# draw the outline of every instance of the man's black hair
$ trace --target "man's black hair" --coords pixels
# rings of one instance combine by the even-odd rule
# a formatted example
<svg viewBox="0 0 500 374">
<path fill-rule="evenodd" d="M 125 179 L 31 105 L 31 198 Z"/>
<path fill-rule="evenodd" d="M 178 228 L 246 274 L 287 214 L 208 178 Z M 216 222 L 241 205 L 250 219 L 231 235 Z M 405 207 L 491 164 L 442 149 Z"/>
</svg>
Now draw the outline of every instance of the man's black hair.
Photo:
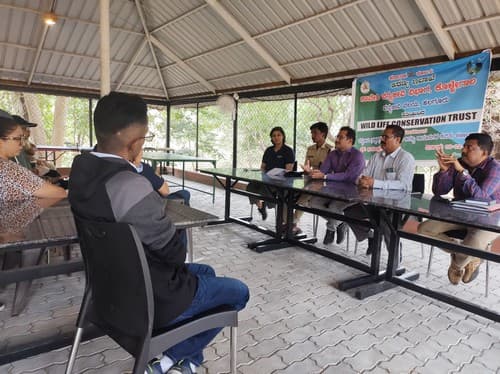
<svg viewBox="0 0 500 374">
<path fill-rule="evenodd" d="M 316 122 L 310 126 L 310 130 L 316 129 L 320 131 L 325 137 L 325 139 L 328 134 L 328 129 L 329 131 L 327 124 L 324 122 Z"/>
<path fill-rule="evenodd" d="M 486 151 L 488 155 L 490 155 L 492 151 L 494 146 L 493 141 L 490 135 L 486 133 L 470 133 L 465 139 L 465 141 L 472 140 L 476 140 L 478 145 L 479 146 L 481 150 Z"/>
<path fill-rule="evenodd" d="M 147 104 L 140 96 L 136 95 L 115 92 L 111 92 L 107 95 L 102 97 L 97 104 L 94 113 L 94 124 L 96 135 L 98 142 L 104 141 L 112 135 L 128 127 L 133 124 L 147 124 Z"/>
<path fill-rule="evenodd" d="M 354 144 L 356 139 L 356 135 L 354 129 L 348 126 L 344 126 L 339 129 L 339 133 L 341 131 L 346 131 L 346 134 L 347 138 L 352 140 L 352 144 Z"/>
<path fill-rule="evenodd" d="M 391 130 L 393 135 L 396 137 L 400 138 L 400 143 L 402 143 L 405 134 L 405 130 L 401 127 L 398 125 L 389 125 L 385 128 Z"/>
</svg>

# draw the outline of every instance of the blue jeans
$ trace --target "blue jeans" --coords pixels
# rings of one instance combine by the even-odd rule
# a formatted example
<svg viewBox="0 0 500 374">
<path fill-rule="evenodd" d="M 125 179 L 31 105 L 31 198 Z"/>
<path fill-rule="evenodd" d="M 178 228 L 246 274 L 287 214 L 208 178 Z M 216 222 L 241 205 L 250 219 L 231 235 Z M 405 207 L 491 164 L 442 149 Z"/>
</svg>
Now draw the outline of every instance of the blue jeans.
<svg viewBox="0 0 500 374">
<path fill-rule="evenodd" d="M 198 281 L 198 287 L 191 305 L 179 316 L 173 320 L 170 324 L 174 324 L 193 317 L 207 311 L 223 305 L 226 305 L 239 311 L 243 309 L 249 299 L 249 291 L 247 286 L 239 280 L 227 277 L 217 277 L 212 267 L 202 264 L 191 263 L 186 265 L 191 273 L 197 275 Z M 201 333 L 187 339 L 164 352 L 167 355 L 175 362 L 183 359 L 187 359 L 198 367 L 203 361 L 203 350 L 210 342 L 223 328 L 216 328 Z"/>
<path fill-rule="evenodd" d="M 187 190 L 182 189 L 171 193 L 166 196 L 166 199 L 179 199 L 183 200 L 185 205 L 190 206 L 190 198 L 191 196 L 189 191 Z"/>
</svg>

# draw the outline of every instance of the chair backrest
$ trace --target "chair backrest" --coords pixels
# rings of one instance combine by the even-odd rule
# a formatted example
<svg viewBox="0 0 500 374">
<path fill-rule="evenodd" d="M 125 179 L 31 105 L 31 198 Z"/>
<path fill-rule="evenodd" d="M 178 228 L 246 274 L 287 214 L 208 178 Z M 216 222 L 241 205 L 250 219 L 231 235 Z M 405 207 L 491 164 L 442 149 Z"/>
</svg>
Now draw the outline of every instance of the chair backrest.
<svg viewBox="0 0 500 374">
<path fill-rule="evenodd" d="M 415 173 L 413 178 L 412 185 L 412 193 L 421 193 L 423 194 L 425 190 L 425 175 L 423 174 L 419 174 Z"/>
<path fill-rule="evenodd" d="M 154 313 L 154 304 L 149 269 L 141 242 L 134 228 L 126 223 L 114 223 L 90 221 L 75 215 L 75 221 L 79 236 L 81 250 L 84 261 L 87 280 L 87 290 L 90 290 L 90 311 L 88 319 L 116 341 L 131 354 L 140 349 L 143 342 L 151 336 Z"/>
</svg>

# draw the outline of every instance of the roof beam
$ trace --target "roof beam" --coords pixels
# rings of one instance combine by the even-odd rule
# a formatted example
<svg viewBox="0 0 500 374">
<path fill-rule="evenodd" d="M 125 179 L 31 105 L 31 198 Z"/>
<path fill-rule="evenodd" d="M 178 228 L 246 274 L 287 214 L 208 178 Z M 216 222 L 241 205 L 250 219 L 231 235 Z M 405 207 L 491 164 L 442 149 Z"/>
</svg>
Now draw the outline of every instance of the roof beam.
<svg viewBox="0 0 500 374">
<path fill-rule="evenodd" d="M 441 18 L 436 8 L 431 0 L 416 0 L 416 3 L 426 21 L 432 30 L 439 43 L 450 60 L 452 60 L 455 58 L 455 54 L 457 50 L 455 43 L 451 37 L 448 32 L 443 29 L 443 23 Z"/>
<path fill-rule="evenodd" d="M 139 15 L 148 44 L 156 67 L 165 96 L 168 101 L 169 97 L 162 73 L 161 69 L 160 69 L 156 55 L 153 46 L 151 42 L 151 36 L 146 25 L 145 18 L 143 13 L 141 4 L 140 4 L 139 0 L 135 0 L 136 7 L 138 11 Z"/>
<path fill-rule="evenodd" d="M 147 42 L 147 38 L 144 38 L 141 43 L 139 47 L 140 48 L 137 48 L 135 53 L 122 75 L 116 87 L 116 91 L 120 89 L 123 83 L 128 76 L 133 66 L 134 66 L 139 55 L 142 51 Z"/>
<path fill-rule="evenodd" d="M 182 14 L 176 18 L 170 20 L 162 25 L 159 26 L 150 32 L 153 34 L 177 22 L 207 7 L 207 4 L 202 4 L 202 5 L 190 10 L 190 11 L 186 12 Z"/>
<path fill-rule="evenodd" d="M 209 82 L 193 69 L 173 52 L 160 41 L 153 36 L 150 36 L 151 42 L 157 46 L 167 57 L 173 60 L 191 76 L 202 84 L 211 91 L 215 93 L 216 90 L 214 86 L 209 83 Z"/>
<path fill-rule="evenodd" d="M 33 77 L 37 67 L 39 59 L 46 37 L 48 31 L 49 25 L 42 21 L 43 27 L 43 31 L 39 41 L 35 55 L 30 73 L 28 78 L 27 85 L 30 85 L 33 79 Z M 52 0 L 50 10 L 52 12 L 54 11 L 56 0 Z M 41 20 L 41 18 L 38 19 Z"/>
<path fill-rule="evenodd" d="M 278 63 L 262 46 L 255 38 L 251 36 L 247 30 L 220 4 L 218 0 L 205 0 L 223 19 L 233 30 L 237 32 L 250 47 L 289 85 L 291 82 L 291 77 Z"/>
</svg>

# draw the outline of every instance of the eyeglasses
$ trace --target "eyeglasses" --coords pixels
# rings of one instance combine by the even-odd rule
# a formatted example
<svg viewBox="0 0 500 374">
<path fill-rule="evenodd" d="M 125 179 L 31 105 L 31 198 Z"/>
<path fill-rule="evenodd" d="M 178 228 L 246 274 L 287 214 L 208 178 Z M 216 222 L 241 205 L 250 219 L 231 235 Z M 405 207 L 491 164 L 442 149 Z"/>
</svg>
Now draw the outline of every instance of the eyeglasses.
<svg viewBox="0 0 500 374">
<path fill-rule="evenodd" d="M 27 140 L 28 138 L 24 136 L 20 136 L 16 137 L 3 137 L 0 139 L 9 140 L 15 140 L 13 141 L 21 142 Z"/>
<path fill-rule="evenodd" d="M 385 140 L 388 139 L 396 137 L 393 135 L 382 135 L 379 137 Z"/>
<path fill-rule="evenodd" d="M 155 135 L 152 133 L 150 134 L 149 134 L 143 137 L 138 138 L 139 141 L 139 139 L 143 139 L 147 142 L 148 141 L 152 141 L 154 139 Z"/>
<path fill-rule="evenodd" d="M 348 139 L 348 137 L 346 136 L 340 135 L 342 136 L 337 135 L 336 138 L 336 139 L 341 140 Z"/>
</svg>

